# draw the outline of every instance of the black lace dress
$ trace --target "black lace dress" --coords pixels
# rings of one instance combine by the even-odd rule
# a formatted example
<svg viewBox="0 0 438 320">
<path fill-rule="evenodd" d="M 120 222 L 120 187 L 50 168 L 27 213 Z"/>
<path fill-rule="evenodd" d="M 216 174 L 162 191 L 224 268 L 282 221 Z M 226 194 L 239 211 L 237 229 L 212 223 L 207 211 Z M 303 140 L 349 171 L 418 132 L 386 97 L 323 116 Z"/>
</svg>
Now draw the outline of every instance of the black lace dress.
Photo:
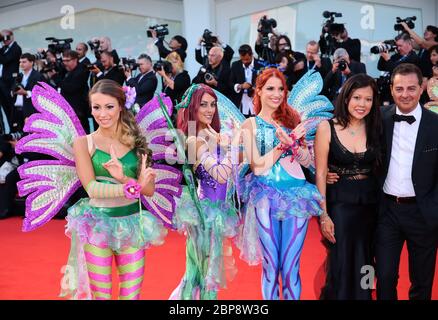
<svg viewBox="0 0 438 320">
<path fill-rule="evenodd" d="M 337 300 L 364 300 L 371 299 L 370 280 L 370 266 L 373 266 L 373 238 L 376 226 L 378 185 L 373 169 L 376 157 L 375 153 L 368 150 L 363 153 L 352 153 L 342 145 L 336 133 L 333 121 L 330 119 L 331 133 L 330 151 L 328 157 L 328 167 L 330 172 L 336 172 L 340 177 L 337 183 L 327 186 L 326 196 L 328 213 L 334 224 L 336 244 L 331 244 L 325 239 L 324 243 L 327 248 L 326 273 L 326 283 L 322 289 L 320 299 Z"/>
</svg>

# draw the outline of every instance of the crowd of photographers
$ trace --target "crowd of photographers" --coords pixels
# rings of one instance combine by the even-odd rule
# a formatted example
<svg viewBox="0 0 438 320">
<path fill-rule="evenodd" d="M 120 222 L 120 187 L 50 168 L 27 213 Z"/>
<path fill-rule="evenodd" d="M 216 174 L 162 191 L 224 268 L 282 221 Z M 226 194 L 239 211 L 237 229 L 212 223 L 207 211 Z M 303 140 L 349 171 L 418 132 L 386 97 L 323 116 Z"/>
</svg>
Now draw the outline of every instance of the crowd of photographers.
<svg viewBox="0 0 438 320">
<path fill-rule="evenodd" d="M 344 24 L 335 23 L 335 18 L 342 17 L 340 13 L 325 11 L 323 15 L 325 19 L 320 37 L 307 43 L 304 53 L 293 50 L 289 37 L 275 30 L 278 22 L 265 16 L 259 21 L 257 38 L 253 48 L 250 44 L 242 44 L 238 50 L 239 59 L 233 62 L 234 50 L 207 28 L 200 38 L 193 57 L 201 66 L 196 76 L 192 80 L 184 67 L 184 62 L 191 57 L 187 53 L 187 40 L 182 36 L 176 35 L 167 43 L 164 37 L 170 33 L 166 24 L 148 27 L 147 36 L 152 38 L 159 52 L 160 60 L 155 62 L 146 54 L 142 54 L 136 59 L 120 57 L 108 37 L 96 37 L 86 42 L 80 42 L 72 49 L 73 39 L 45 38 L 49 43 L 48 47 L 35 53 L 23 53 L 11 30 L 1 30 L 0 41 L 4 44 L 0 50 L 0 218 L 7 216 L 12 210 L 12 202 L 17 191 L 16 184 L 18 180 L 17 165 L 39 155 L 16 155 L 14 151 L 15 142 L 23 136 L 23 126 L 27 119 L 35 110 L 31 100 L 32 88 L 40 81 L 46 82 L 58 90 L 73 108 L 87 133 L 97 128 L 93 121 L 88 104 L 88 90 L 100 79 L 112 79 L 120 84 L 135 87 L 137 93 L 136 102 L 140 108 L 152 98 L 161 80 L 162 90 L 177 104 L 191 83 L 205 83 L 227 96 L 248 117 L 254 114 L 252 101 L 257 73 L 263 68 L 273 66 L 279 68 L 286 77 L 289 91 L 308 70 L 314 69 L 319 72 L 324 80 L 323 94 L 332 101 L 336 99 L 345 81 L 353 75 L 366 72 L 366 67 L 361 61 L 361 40 L 350 38 Z M 382 104 L 391 102 L 389 83 L 391 73 L 397 65 L 408 62 L 418 65 L 423 72 L 425 80 L 438 77 L 438 27 L 427 26 L 423 37 L 413 32 L 415 17 L 403 19 L 398 18 L 394 29 L 399 34 L 393 39 L 384 41 L 371 49 L 371 53 L 380 55 L 378 69 L 385 73 L 377 80 Z M 96 60 L 92 62 L 86 57 L 89 49 Z M 427 90 L 424 90 L 423 103 L 429 101 Z M 426 89 L 428 80 L 424 85 Z"/>
</svg>

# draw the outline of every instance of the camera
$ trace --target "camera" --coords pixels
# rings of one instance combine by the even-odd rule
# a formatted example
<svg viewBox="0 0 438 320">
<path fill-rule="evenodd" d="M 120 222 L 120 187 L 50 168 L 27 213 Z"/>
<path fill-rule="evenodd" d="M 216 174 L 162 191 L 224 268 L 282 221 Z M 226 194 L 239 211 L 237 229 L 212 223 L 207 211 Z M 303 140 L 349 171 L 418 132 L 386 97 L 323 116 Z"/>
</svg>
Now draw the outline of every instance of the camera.
<svg viewBox="0 0 438 320">
<path fill-rule="evenodd" d="M 24 135 L 24 132 L 12 132 L 14 133 L 6 134 L 1 135 L 4 141 L 17 141 L 21 139 Z"/>
<path fill-rule="evenodd" d="M 61 54 L 65 51 L 67 50 L 71 50 L 71 45 L 69 45 L 73 42 L 73 38 L 62 39 L 58 39 L 53 37 L 49 37 L 44 39 L 47 41 L 51 41 L 51 42 L 48 46 L 48 51 L 49 51 L 55 54 Z"/>
<path fill-rule="evenodd" d="M 215 44 L 218 40 L 218 38 L 217 37 L 212 35 L 213 33 L 209 29 L 205 29 L 203 33 L 202 37 L 204 40 L 205 45 L 210 48 L 214 46 L 214 42 Z"/>
<path fill-rule="evenodd" d="M 125 68 L 123 69 L 128 69 L 132 71 L 133 71 L 137 70 L 138 66 L 139 66 L 135 59 L 131 59 L 123 57 L 121 59 L 121 65 Z"/>
<path fill-rule="evenodd" d="M 268 19 L 266 15 L 259 20 L 259 28 L 257 31 L 261 33 L 262 35 L 266 36 L 273 31 L 272 30 L 272 29 L 277 27 L 277 23 L 275 19 L 271 18 L 272 19 Z"/>
<path fill-rule="evenodd" d="M 152 34 L 151 30 L 155 30 L 157 35 L 157 38 L 162 40 L 165 36 L 169 34 L 169 32 L 168 27 L 167 29 L 168 24 L 160 24 L 162 25 L 156 24 L 158 25 L 151 26 L 148 28 L 147 33 L 147 37 L 152 38 Z"/>
<path fill-rule="evenodd" d="M 414 29 L 415 27 L 415 25 L 413 21 L 416 21 L 416 16 L 411 16 L 413 17 L 408 17 L 404 19 L 402 19 L 399 17 L 396 18 L 396 22 L 397 22 L 394 26 L 394 30 L 397 31 L 401 31 L 401 32 L 405 31 L 404 27 L 400 24 L 403 22 L 404 22 L 408 25 L 410 29 Z"/>
<path fill-rule="evenodd" d="M 335 37 L 341 34 L 346 30 L 344 24 L 335 23 L 335 18 L 343 17 L 342 13 L 326 11 L 324 11 L 322 15 L 326 20 L 323 24 L 321 38 L 322 43 L 325 45 L 321 47 L 321 51 L 322 55 L 327 57 L 332 55 L 335 49 Z"/>
<path fill-rule="evenodd" d="M 47 52 L 48 51 L 44 50 L 40 52 L 38 52 L 34 54 L 33 55 L 36 61 L 37 60 L 43 60 L 47 58 Z"/>
<path fill-rule="evenodd" d="M 91 40 L 87 41 L 87 43 L 92 51 L 93 51 L 96 58 L 97 59 L 99 60 L 100 58 L 101 51 L 99 50 L 100 46 L 100 40 L 96 39 L 95 40 Z"/>
<path fill-rule="evenodd" d="M 14 82 L 11 88 L 11 90 L 14 94 L 15 93 L 21 88 L 23 88 L 21 83 L 23 79 L 23 73 L 19 72 L 21 73 L 14 73 L 13 76 Z"/>
<path fill-rule="evenodd" d="M 215 74 L 208 72 L 207 73 L 207 69 L 205 67 L 201 67 L 200 71 L 203 73 L 204 73 L 204 80 L 207 81 L 217 80 L 217 78 Z"/>
<path fill-rule="evenodd" d="M 375 54 L 379 54 L 385 52 L 395 52 L 393 51 L 397 50 L 397 46 L 395 40 L 386 40 L 382 43 L 377 45 L 370 48 L 370 53 Z"/>
<path fill-rule="evenodd" d="M 339 61 L 339 65 L 338 68 L 341 72 L 346 70 L 348 66 L 348 65 L 347 61 L 346 61 L 342 59 Z"/>
<path fill-rule="evenodd" d="M 163 60 L 158 60 L 153 66 L 154 71 L 157 72 L 163 70 L 164 70 L 165 73 L 168 74 L 172 73 L 172 65 L 169 61 Z"/>
</svg>

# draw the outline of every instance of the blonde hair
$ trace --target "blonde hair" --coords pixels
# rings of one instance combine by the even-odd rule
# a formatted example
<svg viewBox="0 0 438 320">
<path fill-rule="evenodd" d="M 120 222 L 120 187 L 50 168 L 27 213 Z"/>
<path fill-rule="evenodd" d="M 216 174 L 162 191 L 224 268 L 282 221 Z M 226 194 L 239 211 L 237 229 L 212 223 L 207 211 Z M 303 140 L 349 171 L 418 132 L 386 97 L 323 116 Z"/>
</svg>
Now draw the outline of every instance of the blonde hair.
<svg viewBox="0 0 438 320">
<path fill-rule="evenodd" d="M 183 72 L 184 68 L 184 64 L 180 56 L 176 51 L 169 53 L 165 59 L 165 60 L 169 62 L 173 65 L 175 69 L 177 74 Z"/>
<path fill-rule="evenodd" d="M 117 100 L 120 106 L 121 110 L 119 121 L 117 125 L 117 132 L 119 141 L 131 149 L 136 149 L 138 161 L 137 173 L 139 173 L 141 166 L 141 157 L 144 153 L 148 156 L 147 163 L 148 167 L 152 165 L 152 152 L 148 147 L 146 140 L 141 131 L 132 113 L 125 108 L 126 97 L 122 87 L 115 81 L 107 79 L 103 79 L 96 83 L 89 92 L 89 99 L 94 93 L 99 93 L 111 96 Z"/>
</svg>

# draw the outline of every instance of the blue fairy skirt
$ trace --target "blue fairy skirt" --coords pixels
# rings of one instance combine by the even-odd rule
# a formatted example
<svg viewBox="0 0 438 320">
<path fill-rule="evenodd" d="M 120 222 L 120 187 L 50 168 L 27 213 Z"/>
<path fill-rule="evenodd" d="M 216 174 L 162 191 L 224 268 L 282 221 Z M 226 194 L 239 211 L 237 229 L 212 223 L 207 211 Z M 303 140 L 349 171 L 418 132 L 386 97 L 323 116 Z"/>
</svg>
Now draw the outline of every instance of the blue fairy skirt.
<svg viewBox="0 0 438 320">
<path fill-rule="evenodd" d="M 264 177 L 255 175 L 251 173 L 241 180 L 239 189 L 244 207 L 243 225 L 238 238 L 237 245 L 241 252 L 239 257 L 251 265 L 258 265 L 262 260 L 262 252 L 259 241 L 256 217 L 256 209 L 263 210 L 265 207 L 277 220 L 284 220 L 292 218 L 306 218 L 310 219 L 313 216 L 320 216 L 323 212 L 321 205 L 323 198 L 320 194 L 316 186 L 303 180 L 296 186 L 280 189 L 268 184 L 264 183 Z M 298 180 L 292 177 L 289 179 Z"/>
<path fill-rule="evenodd" d="M 84 244 L 90 244 L 96 246 L 110 249 L 116 253 L 120 252 L 125 249 L 133 247 L 140 249 L 144 249 L 152 245 L 160 245 L 164 243 L 164 239 L 167 234 L 167 230 L 160 220 L 147 211 L 143 210 L 139 214 L 139 202 L 124 206 L 112 208 L 94 207 L 89 204 L 90 198 L 83 198 L 71 207 L 68 210 L 66 230 L 66 235 L 71 238 L 71 248 L 67 264 L 65 268 L 61 286 L 61 296 L 76 299 L 91 299 L 91 292 L 89 287 L 88 274 L 84 250 Z"/>
</svg>

